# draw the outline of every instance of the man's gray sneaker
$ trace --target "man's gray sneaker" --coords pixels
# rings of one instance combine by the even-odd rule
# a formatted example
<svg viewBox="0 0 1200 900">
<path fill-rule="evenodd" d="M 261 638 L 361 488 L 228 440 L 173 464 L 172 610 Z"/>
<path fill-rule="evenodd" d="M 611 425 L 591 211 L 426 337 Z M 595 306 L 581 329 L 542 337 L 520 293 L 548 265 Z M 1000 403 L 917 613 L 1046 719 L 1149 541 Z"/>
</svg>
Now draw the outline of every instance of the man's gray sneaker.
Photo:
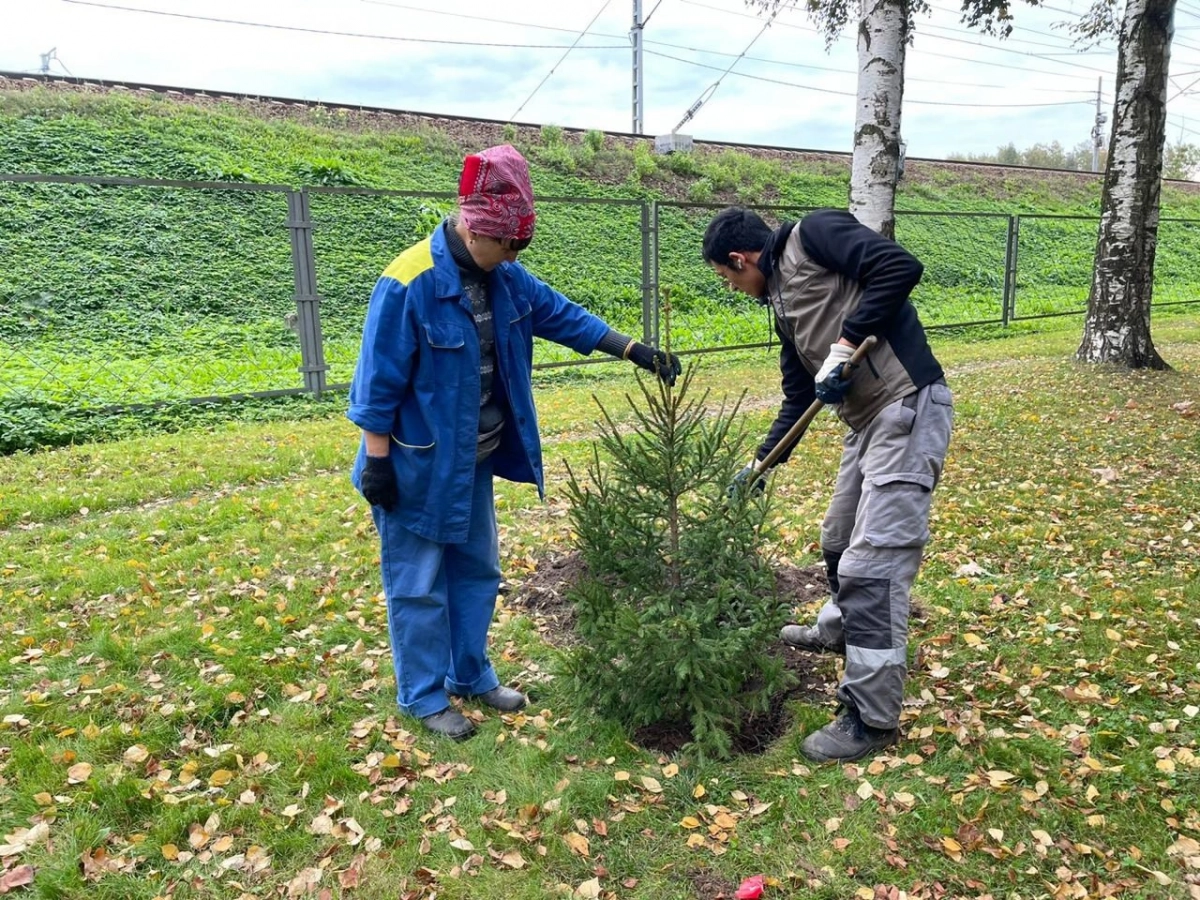
<svg viewBox="0 0 1200 900">
<path fill-rule="evenodd" d="M 844 707 L 836 720 L 808 736 L 803 742 L 800 750 L 806 758 L 818 762 L 834 761 L 845 762 L 856 760 L 895 744 L 899 739 L 899 729 L 880 729 L 866 725 L 861 719 L 857 710 L 849 707 Z"/>
<path fill-rule="evenodd" d="M 831 644 L 822 639 L 817 626 L 790 624 L 785 626 L 781 629 L 780 636 L 781 640 L 790 646 L 803 650 L 819 653 L 845 653 L 845 641 Z"/>
<path fill-rule="evenodd" d="M 474 695 L 470 698 L 501 712 L 515 712 L 525 707 L 528 699 L 519 691 L 500 685 L 486 692 Z"/>
<path fill-rule="evenodd" d="M 422 718 L 421 720 L 425 727 L 435 733 L 459 741 L 465 740 L 473 735 L 475 731 L 473 724 L 464 716 L 454 708 L 449 707 L 439 712 Z"/>
</svg>

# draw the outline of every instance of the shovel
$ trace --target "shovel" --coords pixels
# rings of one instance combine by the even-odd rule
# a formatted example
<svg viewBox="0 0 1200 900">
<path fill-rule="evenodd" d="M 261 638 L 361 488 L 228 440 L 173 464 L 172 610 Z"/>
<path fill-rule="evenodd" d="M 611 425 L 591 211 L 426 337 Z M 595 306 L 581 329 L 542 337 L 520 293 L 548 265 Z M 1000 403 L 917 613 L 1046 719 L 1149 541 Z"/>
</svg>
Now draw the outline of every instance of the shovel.
<svg viewBox="0 0 1200 900">
<path fill-rule="evenodd" d="M 805 432 L 825 404 L 817 398 L 808 408 L 779 441 L 766 457 L 756 464 L 752 475 L 748 482 L 748 486 L 754 484 L 775 462 L 781 455 L 792 447 Z M 869 352 L 877 344 L 877 338 L 873 335 L 868 335 L 854 351 L 843 367 L 843 375 L 849 377 Z"/>
</svg>

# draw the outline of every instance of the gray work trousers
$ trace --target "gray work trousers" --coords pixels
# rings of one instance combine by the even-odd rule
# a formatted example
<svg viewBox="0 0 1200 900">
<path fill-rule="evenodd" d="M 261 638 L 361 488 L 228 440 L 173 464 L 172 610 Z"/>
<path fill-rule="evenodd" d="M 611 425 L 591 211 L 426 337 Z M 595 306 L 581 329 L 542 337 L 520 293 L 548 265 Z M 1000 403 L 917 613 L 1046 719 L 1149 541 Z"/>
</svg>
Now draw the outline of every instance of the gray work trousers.
<svg viewBox="0 0 1200 900">
<path fill-rule="evenodd" d="M 846 435 L 835 490 L 822 525 L 821 542 L 833 597 L 820 611 L 817 624 L 821 638 L 831 645 L 846 642 L 845 674 L 838 690 L 839 701 L 856 708 L 865 724 L 882 729 L 898 726 L 906 673 L 910 591 L 929 535 L 928 524 L 932 492 L 941 477 L 952 426 L 952 394 L 944 382 L 937 382 L 887 406 L 864 429 Z"/>
</svg>

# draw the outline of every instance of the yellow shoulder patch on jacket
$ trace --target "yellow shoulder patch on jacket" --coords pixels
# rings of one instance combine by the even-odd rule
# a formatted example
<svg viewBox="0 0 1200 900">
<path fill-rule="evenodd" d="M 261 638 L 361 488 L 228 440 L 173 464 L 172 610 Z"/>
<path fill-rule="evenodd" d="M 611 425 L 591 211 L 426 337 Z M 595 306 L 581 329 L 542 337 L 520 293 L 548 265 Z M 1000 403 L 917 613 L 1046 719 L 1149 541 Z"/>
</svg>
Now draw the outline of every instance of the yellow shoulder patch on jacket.
<svg viewBox="0 0 1200 900">
<path fill-rule="evenodd" d="M 412 246 L 399 255 L 383 272 L 383 276 L 393 278 L 402 284 L 407 285 L 422 273 L 434 267 L 431 248 L 431 236 L 418 243 Z"/>
</svg>

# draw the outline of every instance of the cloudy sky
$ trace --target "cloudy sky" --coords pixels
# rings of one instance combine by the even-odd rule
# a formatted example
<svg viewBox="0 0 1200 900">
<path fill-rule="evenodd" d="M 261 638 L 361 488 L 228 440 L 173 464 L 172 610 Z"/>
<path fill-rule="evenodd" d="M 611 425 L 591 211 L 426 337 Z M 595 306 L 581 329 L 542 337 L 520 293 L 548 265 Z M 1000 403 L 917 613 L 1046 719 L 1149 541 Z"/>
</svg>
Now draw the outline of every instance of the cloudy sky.
<svg viewBox="0 0 1200 900">
<path fill-rule="evenodd" d="M 37 72 L 44 52 L 56 49 L 50 71 L 78 76 L 351 103 L 524 122 L 621 131 L 633 130 L 630 40 L 634 0 L 286 0 L 1 0 L 0 71 Z M 805 14 L 789 7 L 771 23 L 741 0 L 645 0 L 645 133 L 671 132 L 698 99 L 707 99 L 681 131 L 702 138 L 842 151 L 849 150 L 854 117 L 855 46 L 846 35 L 829 50 Z M 1019 148 L 1056 140 L 1069 149 L 1090 138 L 1099 86 L 1104 114 L 1110 116 L 1117 57 L 1114 39 L 1081 52 L 1064 26 L 1086 9 L 1086 0 L 1055 0 L 1037 9 L 1014 3 L 1016 31 L 1004 42 L 961 27 L 953 0 L 932 0 L 932 15 L 918 19 L 915 42 L 909 51 L 902 127 L 910 156 L 939 158 L 955 153 L 988 153 L 1012 141 Z M 1180 0 L 1171 71 L 1168 141 L 1200 143 L 1200 0 Z"/>
</svg>

